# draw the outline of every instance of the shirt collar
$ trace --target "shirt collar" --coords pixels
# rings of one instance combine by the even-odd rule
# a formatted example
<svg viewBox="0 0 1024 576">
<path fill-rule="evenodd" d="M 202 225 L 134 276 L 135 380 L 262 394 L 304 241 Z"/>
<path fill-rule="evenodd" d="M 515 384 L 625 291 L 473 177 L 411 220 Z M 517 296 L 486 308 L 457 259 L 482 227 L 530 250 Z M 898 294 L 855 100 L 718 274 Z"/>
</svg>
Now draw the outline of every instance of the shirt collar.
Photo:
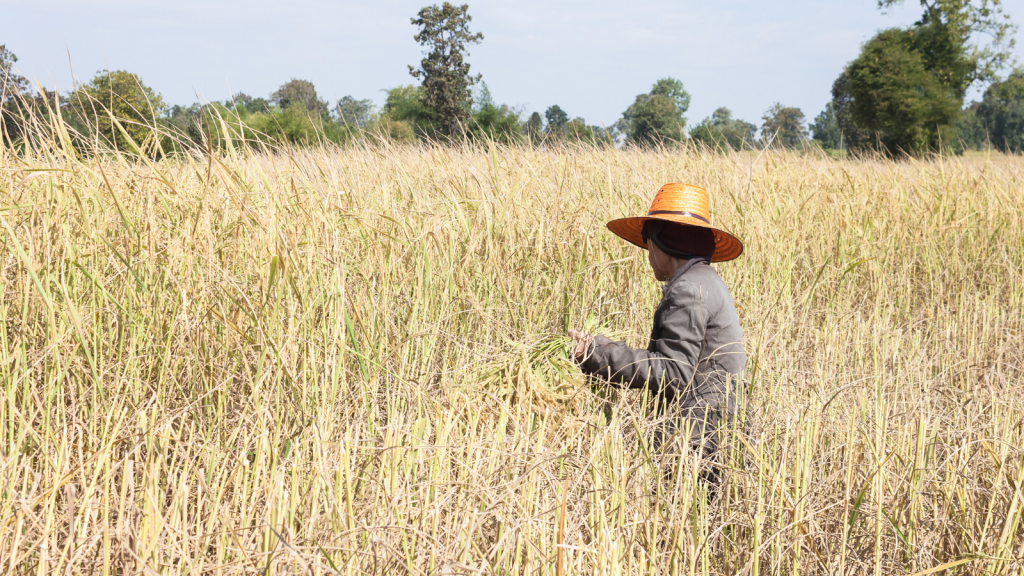
<svg viewBox="0 0 1024 576">
<path fill-rule="evenodd" d="M 667 294 L 670 287 L 673 283 L 688 271 L 688 270 L 701 263 L 707 264 L 711 261 L 708 258 L 699 256 L 689 259 L 687 263 L 677 269 L 671 278 L 663 284 L 662 288 L 663 290 L 663 294 Z"/>
</svg>

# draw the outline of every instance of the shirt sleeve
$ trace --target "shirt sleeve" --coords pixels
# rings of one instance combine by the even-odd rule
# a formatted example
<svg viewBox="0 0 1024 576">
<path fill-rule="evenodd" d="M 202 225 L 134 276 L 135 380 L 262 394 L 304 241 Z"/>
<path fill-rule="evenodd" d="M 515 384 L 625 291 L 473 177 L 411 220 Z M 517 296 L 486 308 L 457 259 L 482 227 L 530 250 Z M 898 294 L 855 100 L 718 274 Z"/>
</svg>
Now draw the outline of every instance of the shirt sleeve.
<svg viewBox="0 0 1024 576">
<path fill-rule="evenodd" d="M 659 310 L 660 327 L 650 349 L 634 349 L 621 342 L 614 342 L 601 335 L 596 336 L 589 355 L 580 366 L 584 372 L 607 379 L 611 382 L 631 388 L 646 388 L 655 394 L 668 387 L 680 391 L 690 384 L 698 361 L 705 331 L 707 312 L 704 308 L 698 291 L 691 283 L 684 281 L 673 287 L 672 301 Z"/>
</svg>

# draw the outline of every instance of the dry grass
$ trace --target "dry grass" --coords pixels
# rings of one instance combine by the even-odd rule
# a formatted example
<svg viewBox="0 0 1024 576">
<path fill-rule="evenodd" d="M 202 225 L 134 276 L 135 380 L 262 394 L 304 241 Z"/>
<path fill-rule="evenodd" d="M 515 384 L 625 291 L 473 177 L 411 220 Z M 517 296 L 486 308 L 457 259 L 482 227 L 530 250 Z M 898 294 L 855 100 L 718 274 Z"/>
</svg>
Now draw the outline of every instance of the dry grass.
<svg viewBox="0 0 1024 576">
<path fill-rule="evenodd" d="M 0 286 L 0 568 L 18 574 L 220 574 L 247 573 L 574 574 L 906 574 L 953 567 L 945 573 L 1000 574 L 1024 570 L 1024 429 L 1024 231 L 1024 161 L 1001 156 L 903 162 L 834 160 L 791 153 L 717 155 L 606 150 L 454 149 L 375 145 L 362 149 L 284 150 L 268 155 L 239 153 L 150 162 L 120 154 L 75 158 L 58 143 L 30 154 L 0 151 L 0 234 L 3 282 Z M 643 345 L 660 290 L 646 268 L 645 256 L 607 233 L 604 221 L 645 210 L 653 192 L 665 181 L 699 182 L 713 191 L 717 220 L 746 240 L 746 255 L 718 267 L 740 306 L 751 363 L 746 429 L 727 449 L 729 472 L 718 502 L 708 506 L 699 495 L 692 460 L 663 475 L 658 455 L 648 451 L 650 413 L 640 392 L 591 391 L 567 362 L 565 329 L 585 325 Z"/>
</svg>

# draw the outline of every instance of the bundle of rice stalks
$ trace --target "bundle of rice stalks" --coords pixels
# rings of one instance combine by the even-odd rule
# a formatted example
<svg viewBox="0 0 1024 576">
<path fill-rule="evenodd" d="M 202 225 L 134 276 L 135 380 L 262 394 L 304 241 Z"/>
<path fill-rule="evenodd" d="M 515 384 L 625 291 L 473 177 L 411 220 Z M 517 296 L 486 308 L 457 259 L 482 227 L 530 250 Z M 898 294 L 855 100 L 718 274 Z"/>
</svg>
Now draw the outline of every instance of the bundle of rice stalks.
<svg viewBox="0 0 1024 576">
<path fill-rule="evenodd" d="M 481 375 L 481 381 L 486 389 L 511 405 L 523 405 L 536 412 L 545 412 L 550 409 L 568 404 L 588 390 L 586 379 L 569 356 L 571 341 L 564 336 L 542 335 L 525 342 L 513 342 L 485 367 Z"/>
</svg>

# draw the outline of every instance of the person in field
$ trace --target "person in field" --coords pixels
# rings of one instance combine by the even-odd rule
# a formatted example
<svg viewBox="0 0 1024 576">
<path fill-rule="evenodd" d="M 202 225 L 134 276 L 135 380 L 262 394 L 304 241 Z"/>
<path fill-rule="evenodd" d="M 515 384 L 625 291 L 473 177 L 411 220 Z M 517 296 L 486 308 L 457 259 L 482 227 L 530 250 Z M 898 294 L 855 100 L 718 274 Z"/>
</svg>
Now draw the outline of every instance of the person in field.
<svg viewBox="0 0 1024 576">
<path fill-rule="evenodd" d="M 663 419 L 654 436 L 654 448 L 667 454 L 687 446 L 710 460 L 718 448 L 718 428 L 737 411 L 737 401 L 746 361 L 740 324 L 730 291 L 710 263 L 736 259 L 744 250 L 740 240 L 710 223 L 709 195 L 705 189 L 692 185 L 672 183 L 660 188 L 646 216 L 618 219 L 606 224 L 613 233 L 648 252 L 650 266 L 656 279 L 663 282 L 663 297 L 655 312 L 648 347 L 638 350 L 603 336 L 570 330 L 575 358 L 584 373 L 630 388 L 645 388 L 657 399 L 657 412 Z M 719 482 L 718 469 L 709 465 L 700 473 L 703 480 L 713 486 Z"/>
</svg>

